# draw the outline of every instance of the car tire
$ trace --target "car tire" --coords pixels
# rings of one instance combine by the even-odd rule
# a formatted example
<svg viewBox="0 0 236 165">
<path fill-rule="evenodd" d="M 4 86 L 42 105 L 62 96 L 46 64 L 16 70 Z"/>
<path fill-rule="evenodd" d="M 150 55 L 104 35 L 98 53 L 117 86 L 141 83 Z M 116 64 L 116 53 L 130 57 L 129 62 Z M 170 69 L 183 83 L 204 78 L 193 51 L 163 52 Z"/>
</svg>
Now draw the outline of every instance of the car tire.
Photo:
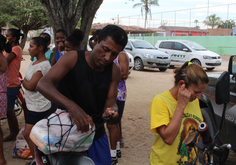
<svg viewBox="0 0 236 165">
<path fill-rule="evenodd" d="M 205 68 L 209 71 L 210 71 L 216 68 L 214 67 L 210 68 Z"/>
<path fill-rule="evenodd" d="M 134 69 L 138 71 L 142 71 L 144 67 L 142 60 L 140 58 L 136 58 L 134 61 Z"/>
<path fill-rule="evenodd" d="M 207 112 L 207 111 L 211 111 L 207 108 L 202 108 L 201 111 L 205 122 L 208 124 L 208 128 L 212 137 L 214 136 L 217 130 L 217 129 L 214 123 L 212 118 Z M 223 165 L 226 161 L 228 157 L 229 151 L 230 150 L 226 149 L 225 152 L 224 152 L 222 157 L 217 156 L 219 155 L 214 154 L 213 156 L 213 160 L 214 164 L 216 164 Z M 217 137 L 216 136 L 215 142 L 217 146 L 221 146 L 222 144 L 221 140 Z M 204 164 L 203 157 L 200 153 L 199 155 L 199 159 L 200 163 Z"/>
<path fill-rule="evenodd" d="M 197 59 L 193 59 L 192 61 L 191 59 L 191 62 L 197 64 L 201 66 L 201 62 Z"/>
<path fill-rule="evenodd" d="M 167 68 L 159 68 L 160 71 L 163 72 L 167 70 Z"/>
</svg>

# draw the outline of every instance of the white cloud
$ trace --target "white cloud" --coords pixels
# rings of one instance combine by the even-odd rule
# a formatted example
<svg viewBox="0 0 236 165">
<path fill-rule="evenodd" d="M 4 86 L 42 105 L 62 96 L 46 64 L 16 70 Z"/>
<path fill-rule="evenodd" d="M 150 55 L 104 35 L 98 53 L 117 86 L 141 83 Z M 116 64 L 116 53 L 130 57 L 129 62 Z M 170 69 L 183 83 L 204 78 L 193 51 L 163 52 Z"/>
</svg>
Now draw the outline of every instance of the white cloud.
<svg viewBox="0 0 236 165">
<path fill-rule="evenodd" d="M 206 13 L 196 13 L 195 16 L 206 16 Z"/>
</svg>

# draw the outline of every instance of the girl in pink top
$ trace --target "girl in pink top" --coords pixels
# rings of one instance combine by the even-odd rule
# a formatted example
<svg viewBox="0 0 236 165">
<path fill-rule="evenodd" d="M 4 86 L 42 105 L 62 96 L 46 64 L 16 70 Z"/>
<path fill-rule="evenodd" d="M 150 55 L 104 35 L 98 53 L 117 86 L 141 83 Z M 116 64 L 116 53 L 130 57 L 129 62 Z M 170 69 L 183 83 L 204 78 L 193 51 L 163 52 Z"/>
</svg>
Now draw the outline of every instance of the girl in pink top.
<svg viewBox="0 0 236 165">
<path fill-rule="evenodd" d="M 20 87 L 19 73 L 22 56 L 22 49 L 19 45 L 19 42 L 21 35 L 23 39 L 23 34 L 20 33 L 20 30 L 15 29 L 11 28 L 13 29 L 8 29 L 6 36 L 7 39 L 9 43 L 10 43 L 12 47 L 12 52 L 8 53 L 5 54 L 8 65 L 8 69 L 7 88 L 7 114 L 8 122 L 10 130 L 10 135 L 4 138 L 4 142 L 5 141 L 15 140 L 19 130 L 18 123 L 17 119 L 14 113 L 14 106 Z"/>
<path fill-rule="evenodd" d="M 7 39 L 2 35 L 0 33 L 0 119 L 6 117 L 7 107 L 7 94 L 6 96 L 7 88 L 7 62 L 4 56 L 3 55 L 3 50 L 5 50 L 7 52 L 11 52 L 11 46 Z M 0 165 L 7 165 L 6 161 L 4 157 L 3 146 L 3 136 L 1 126 L 0 128 Z"/>
</svg>

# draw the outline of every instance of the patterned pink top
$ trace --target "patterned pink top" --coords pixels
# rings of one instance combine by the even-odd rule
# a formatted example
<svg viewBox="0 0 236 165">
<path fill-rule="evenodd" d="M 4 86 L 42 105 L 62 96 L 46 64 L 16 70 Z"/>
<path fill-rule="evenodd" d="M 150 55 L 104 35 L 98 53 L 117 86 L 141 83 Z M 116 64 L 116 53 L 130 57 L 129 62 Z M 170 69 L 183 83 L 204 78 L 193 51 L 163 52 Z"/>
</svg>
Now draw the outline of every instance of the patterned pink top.
<svg viewBox="0 0 236 165">
<path fill-rule="evenodd" d="M 6 96 L 7 88 L 7 70 L 5 73 L 1 74 L 0 75 L 0 119 L 1 119 L 5 117 L 6 117 L 7 107 L 7 94 Z"/>
</svg>

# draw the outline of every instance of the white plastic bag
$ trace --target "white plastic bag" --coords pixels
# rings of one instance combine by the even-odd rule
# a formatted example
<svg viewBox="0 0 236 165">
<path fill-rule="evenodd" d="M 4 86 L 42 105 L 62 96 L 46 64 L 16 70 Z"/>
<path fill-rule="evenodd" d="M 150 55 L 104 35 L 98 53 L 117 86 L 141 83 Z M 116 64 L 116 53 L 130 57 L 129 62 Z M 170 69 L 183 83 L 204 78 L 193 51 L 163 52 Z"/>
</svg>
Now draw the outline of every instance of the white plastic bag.
<svg viewBox="0 0 236 165">
<path fill-rule="evenodd" d="M 15 157 L 19 157 L 25 159 L 29 159 L 33 158 L 30 151 L 28 144 L 24 138 L 23 133 L 23 132 L 25 128 L 23 128 L 25 127 L 21 128 L 16 138 L 16 140 L 14 144 L 12 156 Z"/>
<path fill-rule="evenodd" d="M 61 151 L 72 151 L 79 152 L 86 151 L 91 145 L 93 141 L 94 136 L 94 132 L 93 132 L 95 128 L 91 128 L 91 125 L 89 131 L 85 133 L 79 133 L 76 126 L 72 120 L 69 116 L 68 112 L 58 109 L 57 110 L 57 111 L 49 116 L 48 119 L 43 119 L 36 123 L 32 129 L 31 132 L 30 136 L 31 140 L 35 143 L 42 152 L 46 154 L 49 154 Z"/>
</svg>

